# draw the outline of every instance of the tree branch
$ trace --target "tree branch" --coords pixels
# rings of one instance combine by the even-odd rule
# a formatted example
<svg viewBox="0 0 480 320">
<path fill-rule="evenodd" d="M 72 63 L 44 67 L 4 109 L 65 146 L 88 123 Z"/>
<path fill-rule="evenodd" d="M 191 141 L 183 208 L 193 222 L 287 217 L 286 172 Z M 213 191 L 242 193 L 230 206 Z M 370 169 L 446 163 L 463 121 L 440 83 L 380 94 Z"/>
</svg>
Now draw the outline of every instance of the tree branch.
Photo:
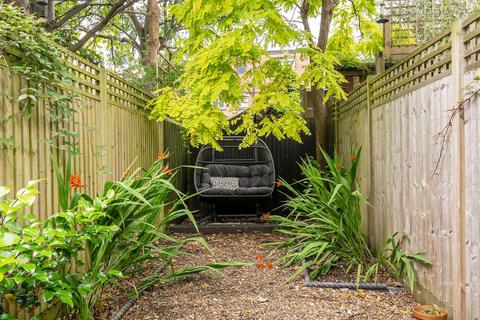
<svg viewBox="0 0 480 320">
<path fill-rule="evenodd" d="M 130 41 L 129 41 L 139 52 L 141 56 L 143 55 L 142 51 L 142 47 L 140 45 L 136 40 L 134 37 L 133 37 L 127 32 L 115 24 L 112 24 L 112 26 L 118 30 L 126 36 Z"/>
<path fill-rule="evenodd" d="M 130 18 L 138 35 L 140 43 L 139 44 L 141 48 L 145 48 L 145 30 L 146 30 L 139 20 L 138 19 L 135 13 L 131 12 L 126 13 Z M 141 49 L 140 53 L 143 58 L 144 54 L 143 49 Z"/>
<path fill-rule="evenodd" d="M 432 177 L 436 175 L 437 172 L 443 157 L 446 150 L 446 146 L 448 135 L 453 125 L 453 121 L 458 113 L 462 116 L 465 104 L 469 102 L 480 94 L 480 88 L 474 91 L 469 93 L 468 96 L 459 102 L 458 102 L 456 106 L 448 111 L 450 112 L 450 116 L 447 123 L 442 130 L 437 135 L 436 140 L 437 144 L 439 140 L 441 140 L 440 145 L 440 150 L 435 166 L 433 170 Z"/>
<path fill-rule="evenodd" d="M 364 35 L 361 24 L 361 20 L 360 16 L 357 11 L 356 8 L 354 1 L 355 0 L 349 0 L 350 4 L 351 3 L 354 15 L 357 17 L 358 25 L 359 30 L 362 37 L 364 36 Z"/>
<path fill-rule="evenodd" d="M 47 24 L 47 27 L 49 31 L 55 30 L 61 27 L 71 19 L 81 12 L 84 9 L 90 5 L 93 1 L 94 0 L 86 0 L 85 2 L 79 5 L 72 8 L 63 15 L 62 15 L 58 21 L 54 20 L 53 20 Z"/>
<path fill-rule="evenodd" d="M 302 4 L 296 6 L 299 8 L 300 12 L 300 14 L 303 26 L 305 31 L 309 33 L 309 42 L 312 42 L 312 37 L 311 30 L 308 19 L 309 4 L 308 0 L 302 0 Z"/>
<path fill-rule="evenodd" d="M 104 39 L 118 42 L 123 43 L 131 43 L 131 40 L 125 37 L 124 38 L 108 35 L 106 35 L 99 34 L 95 35 L 96 38 L 100 38 Z"/>
<path fill-rule="evenodd" d="M 114 17 L 129 7 L 138 0 L 120 0 L 115 3 L 104 18 L 98 23 L 89 31 L 78 41 L 73 45 L 69 48 L 73 52 L 77 51 L 84 46 L 87 41 L 91 38 L 99 31 L 103 29 L 110 21 Z"/>
<path fill-rule="evenodd" d="M 317 47 L 323 51 L 325 51 L 327 46 L 329 34 L 331 23 L 333 16 L 333 11 L 337 3 L 333 0 L 323 0 L 322 3 L 321 13 L 320 30 L 318 39 L 317 43 Z"/>
</svg>

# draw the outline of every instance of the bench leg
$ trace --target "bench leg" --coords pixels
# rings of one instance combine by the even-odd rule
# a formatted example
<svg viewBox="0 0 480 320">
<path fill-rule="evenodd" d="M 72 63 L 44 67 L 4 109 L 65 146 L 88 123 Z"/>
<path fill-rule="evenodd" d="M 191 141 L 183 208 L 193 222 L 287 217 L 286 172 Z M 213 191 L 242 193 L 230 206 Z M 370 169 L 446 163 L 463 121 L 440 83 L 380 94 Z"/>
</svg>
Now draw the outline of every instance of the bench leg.
<svg viewBox="0 0 480 320">
<path fill-rule="evenodd" d="M 212 212 L 214 223 L 218 222 L 217 221 L 218 215 L 216 207 L 216 206 L 215 202 L 213 205 L 212 203 Z"/>
</svg>

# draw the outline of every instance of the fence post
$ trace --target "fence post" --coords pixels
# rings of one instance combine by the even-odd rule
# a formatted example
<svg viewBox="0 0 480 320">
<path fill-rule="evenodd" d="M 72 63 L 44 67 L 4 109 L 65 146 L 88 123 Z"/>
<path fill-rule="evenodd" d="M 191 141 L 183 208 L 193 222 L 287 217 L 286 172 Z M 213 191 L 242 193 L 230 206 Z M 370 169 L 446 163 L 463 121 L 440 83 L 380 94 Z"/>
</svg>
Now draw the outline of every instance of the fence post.
<svg viewBox="0 0 480 320">
<path fill-rule="evenodd" d="M 340 150 L 338 150 L 338 101 L 335 101 L 334 105 L 333 103 L 333 123 L 334 127 L 333 134 L 334 135 L 333 140 L 335 145 L 333 146 L 334 153 L 339 154 Z"/>
<path fill-rule="evenodd" d="M 114 115 L 108 109 L 108 98 L 107 73 L 106 69 L 102 68 L 100 70 L 100 79 L 99 83 L 100 91 L 100 113 L 102 117 L 103 128 L 98 128 L 101 132 L 102 137 L 105 148 L 105 160 L 102 164 L 104 171 L 103 179 L 102 184 L 110 178 L 112 178 L 113 170 L 114 169 L 112 165 L 114 163 L 113 144 L 112 145 L 114 126 L 113 127 L 114 119 Z"/>
<path fill-rule="evenodd" d="M 453 319 L 466 319 L 466 297 L 465 284 L 466 280 L 465 239 L 465 197 L 464 192 L 465 182 L 465 171 L 464 120 L 463 109 L 459 113 L 452 122 L 451 142 L 451 146 L 455 163 L 452 172 L 453 177 L 458 183 L 457 187 L 453 188 L 454 197 L 458 202 L 454 208 L 457 210 L 457 214 L 453 214 L 454 219 L 453 234 L 454 240 L 452 280 L 453 286 Z M 452 93 L 454 93 L 454 107 L 458 107 L 460 102 L 464 100 L 464 72 L 465 68 L 464 61 L 464 34 L 462 24 L 463 20 L 459 19 L 452 26 L 451 40 L 452 44 L 451 54 L 452 64 L 451 68 L 452 72 Z"/>
<path fill-rule="evenodd" d="M 372 123 L 372 112 L 371 89 L 371 81 L 374 76 L 368 74 L 366 81 L 367 107 L 367 115 L 368 137 L 368 161 L 369 165 L 368 174 L 369 180 L 368 195 L 368 199 L 371 204 L 373 204 L 375 194 L 374 189 L 373 158 L 373 146 Z M 372 237 L 371 228 L 374 214 L 373 210 L 373 206 L 367 206 L 367 221 L 368 219 L 367 228 L 367 233 L 370 238 Z M 374 235 L 374 243 L 376 240 L 376 235 Z"/>
</svg>

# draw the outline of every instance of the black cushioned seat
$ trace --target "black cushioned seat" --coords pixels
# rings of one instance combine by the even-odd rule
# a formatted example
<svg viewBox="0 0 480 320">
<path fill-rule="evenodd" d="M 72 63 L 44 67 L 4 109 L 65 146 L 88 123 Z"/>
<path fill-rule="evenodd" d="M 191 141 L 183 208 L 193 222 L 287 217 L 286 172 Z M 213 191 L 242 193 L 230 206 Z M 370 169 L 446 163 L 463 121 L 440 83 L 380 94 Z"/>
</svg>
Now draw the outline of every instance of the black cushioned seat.
<svg viewBox="0 0 480 320">
<path fill-rule="evenodd" d="M 275 173 L 273 160 L 270 151 L 264 142 L 260 140 L 249 148 L 239 149 L 239 145 L 242 141 L 242 137 L 227 137 L 219 143 L 223 147 L 223 151 L 217 151 L 209 146 L 202 147 L 197 158 L 195 173 L 195 186 L 201 197 L 253 197 L 267 197 L 271 195 L 274 189 L 275 179 Z M 232 189 L 223 189 L 212 187 L 211 177 L 238 178 L 238 188 Z"/>
</svg>

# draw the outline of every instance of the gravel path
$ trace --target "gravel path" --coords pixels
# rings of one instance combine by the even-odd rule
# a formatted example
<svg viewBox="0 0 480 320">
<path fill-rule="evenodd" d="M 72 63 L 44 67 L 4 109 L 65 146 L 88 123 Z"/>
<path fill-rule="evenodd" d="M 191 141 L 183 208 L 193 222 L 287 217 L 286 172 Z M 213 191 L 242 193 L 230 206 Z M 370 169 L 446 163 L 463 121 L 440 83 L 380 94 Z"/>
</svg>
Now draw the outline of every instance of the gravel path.
<svg viewBox="0 0 480 320">
<path fill-rule="evenodd" d="M 213 273 L 198 274 L 166 284 L 160 285 L 144 295 L 129 311 L 123 319 L 235 319 L 314 319 L 318 320 L 337 319 L 396 319 L 412 319 L 410 315 L 411 309 L 415 302 L 411 295 L 403 291 L 399 294 L 369 291 L 359 291 L 307 288 L 303 287 L 303 279 L 299 278 L 290 282 L 285 282 L 294 269 L 281 269 L 274 265 L 271 270 L 268 266 L 269 262 L 279 257 L 281 253 L 262 246 L 262 243 L 274 240 L 279 237 L 271 234 L 233 234 L 221 235 L 206 235 L 212 254 L 196 245 L 188 245 L 186 249 L 193 255 L 179 257 L 175 263 L 175 267 L 181 267 L 214 262 L 233 261 L 256 262 L 256 256 L 260 255 L 264 256 L 265 268 L 259 270 L 258 266 L 225 269 L 223 277 Z"/>
</svg>

